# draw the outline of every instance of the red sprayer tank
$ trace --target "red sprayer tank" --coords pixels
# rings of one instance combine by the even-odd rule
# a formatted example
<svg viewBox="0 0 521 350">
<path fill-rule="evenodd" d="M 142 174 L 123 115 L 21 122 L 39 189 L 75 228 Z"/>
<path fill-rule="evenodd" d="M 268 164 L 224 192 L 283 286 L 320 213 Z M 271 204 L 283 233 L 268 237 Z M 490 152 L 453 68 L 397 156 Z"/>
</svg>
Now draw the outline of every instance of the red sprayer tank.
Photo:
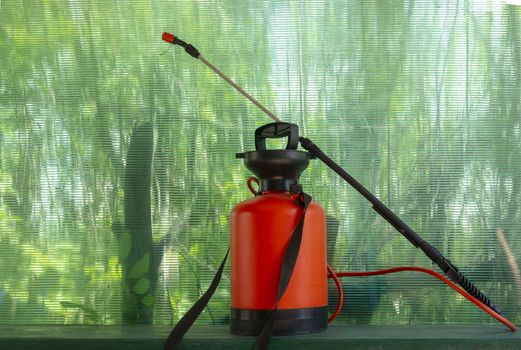
<svg viewBox="0 0 521 350">
<path fill-rule="evenodd" d="M 259 190 L 253 198 L 244 201 L 233 208 L 231 215 L 231 332 L 235 334 L 253 335 L 258 334 L 275 308 L 283 257 L 289 241 L 296 226 L 303 215 L 304 209 L 295 202 L 302 190 L 298 182 L 300 175 L 307 167 L 312 156 L 306 152 L 296 150 L 298 142 L 298 129 L 296 125 L 287 123 L 272 123 L 257 129 L 255 133 L 256 151 L 241 153 L 236 156 L 244 159 L 245 166 L 259 178 Z M 286 289 L 278 304 L 277 319 L 274 329 L 274 335 L 302 334 L 321 331 L 327 328 L 327 306 L 328 300 L 326 250 L 326 223 L 324 210 L 313 200 L 305 212 L 301 243 L 294 269 Z M 266 138 L 276 138 L 288 136 L 288 144 L 285 150 L 266 150 Z"/>
</svg>

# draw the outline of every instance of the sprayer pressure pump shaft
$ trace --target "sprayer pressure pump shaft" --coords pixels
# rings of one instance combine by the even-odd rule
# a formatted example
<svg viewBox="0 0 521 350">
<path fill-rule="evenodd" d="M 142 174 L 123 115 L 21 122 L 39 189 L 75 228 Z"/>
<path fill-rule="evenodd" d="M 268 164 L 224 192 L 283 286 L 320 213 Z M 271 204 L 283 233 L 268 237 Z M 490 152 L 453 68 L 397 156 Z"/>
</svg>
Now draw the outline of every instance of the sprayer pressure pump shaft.
<svg viewBox="0 0 521 350">
<path fill-rule="evenodd" d="M 300 137 L 299 140 L 301 146 L 314 156 L 319 159 L 348 183 L 373 205 L 374 210 L 387 221 L 416 247 L 420 249 L 452 280 L 461 286 L 463 289 L 486 305 L 491 309 L 501 315 L 503 315 L 499 308 L 492 303 L 489 298 L 476 287 L 445 257 L 433 246 L 423 239 L 391 210 L 386 206 L 375 196 L 354 178 L 335 162 L 331 159 L 316 145 L 308 138 Z M 276 122 L 281 122 L 280 119 L 213 65 L 204 58 L 194 46 L 183 41 L 171 34 L 164 32 L 162 38 L 163 40 L 174 45 L 178 45 L 185 48 L 185 51 L 193 57 L 198 59 L 232 86 L 255 105 Z"/>
</svg>

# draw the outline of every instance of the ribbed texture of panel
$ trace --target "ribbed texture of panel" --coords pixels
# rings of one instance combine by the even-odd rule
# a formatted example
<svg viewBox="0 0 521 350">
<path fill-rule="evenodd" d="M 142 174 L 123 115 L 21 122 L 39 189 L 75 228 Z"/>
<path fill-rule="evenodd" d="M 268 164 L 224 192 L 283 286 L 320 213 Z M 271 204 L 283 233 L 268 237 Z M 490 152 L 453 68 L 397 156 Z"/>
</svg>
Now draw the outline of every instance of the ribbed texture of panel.
<svg viewBox="0 0 521 350">
<path fill-rule="evenodd" d="M 285 121 L 298 123 L 302 134 L 311 139 L 467 274 L 514 322 L 521 322 L 521 208 L 521 7 L 502 1 L 335 1 L 183 0 L 160 1 L 12 0 L 0 4 L 0 324 L 68 324 L 175 323 L 208 286 L 229 244 L 229 210 L 250 195 L 244 180 L 250 175 L 234 154 L 253 149 L 253 129 L 271 121 L 200 62 L 161 41 L 162 31 L 170 31 L 196 46 L 204 56 Z M 316 160 L 301 178 L 304 187 L 339 223 L 338 234 L 328 236 L 332 266 L 338 271 L 360 271 L 404 265 L 430 266 L 429 260 L 373 211 L 365 200 Z M 338 322 L 383 324 L 434 323 L 489 323 L 491 318 L 430 277 L 404 273 L 382 277 L 343 279 L 346 302 Z M 200 321 L 204 323 L 227 323 L 229 318 L 229 272 Z M 331 283 L 331 304 L 336 303 L 336 293 Z"/>
</svg>

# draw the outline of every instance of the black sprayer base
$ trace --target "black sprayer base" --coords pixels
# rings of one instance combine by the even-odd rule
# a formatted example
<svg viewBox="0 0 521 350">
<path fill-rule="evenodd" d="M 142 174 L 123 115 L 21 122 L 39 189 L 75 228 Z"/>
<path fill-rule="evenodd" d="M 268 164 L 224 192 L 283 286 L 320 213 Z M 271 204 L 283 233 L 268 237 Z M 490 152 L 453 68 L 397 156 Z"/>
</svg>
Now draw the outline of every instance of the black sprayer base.
<svg viewBox="0 0 521 350">
<path fill-rule="evenodd" d="M 274 326 L 273 335 L 278 336 L 306 334 L 320 332 L 327 329 L 328 311 L 326 305 L 325 307 L 293 309 L 279 309 L 277 313 L 277 319 Z M 230 333 L 240 335 L 258 335 L 271 315 L 272 310 L 251 310 L 231 308 L 231 314 Z"/>
</svg>

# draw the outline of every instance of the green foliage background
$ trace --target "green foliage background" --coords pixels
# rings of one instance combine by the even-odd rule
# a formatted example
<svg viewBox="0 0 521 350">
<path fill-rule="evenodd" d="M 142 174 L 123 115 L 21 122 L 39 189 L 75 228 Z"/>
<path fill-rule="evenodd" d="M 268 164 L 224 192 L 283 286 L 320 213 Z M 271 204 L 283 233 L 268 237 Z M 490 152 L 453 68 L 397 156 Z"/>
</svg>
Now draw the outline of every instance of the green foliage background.
<svg viewBox="0 0 521 350">
<path fill-rule="evenodd" d="M 130 135 L 134 124 L 151 121 L 154 131 L 151 201 L 153 242 L 162 244 L 162 257 L 154 296 L 142 302 L 153 308 L 155 324 L 175 323 L 208 285 L 228 245 L 228 214 L 233 206 L 250 196 L 244 181 L 249 175 L 234 153 L 253 149 L 253 130 L 270 120 L 206 68 L 178 49 L 161 42 L 162 31 L 171 31 L 198 47 L 202 54 L 286 121 L 298 123 L 302 131 L 459 266 L 512 320 L 520 322 L 521 284 L 516 284 L 514 267 L 498 240 L 497 232 L 504 232 L 516 264 L 521 260 L 521 8 L 498 1 L 364 1 L 174 0 L 167 1 L 9 0 L 0 2 L 0 323 L 97 324 L 122 324 L 122 261 L 131 253 L 131 242 L 125 232 L 119 233 L 124 211 L 123 180 Z M 338 270 L 366 270 L 402 265 L 430 266 L 429 261 L 381 219 L 364 200 L 321 164 L 313 163 L 301 179 L 306 190 L 340 222 L 338 237 L 329 237 L 334 250 L 333 266 Z M 378 278 L 345 280 L 347 303 L 339 322 L 387 324 L 408 323 L 480 323 L 492 321 L 452 291 L 427 277 L 404 274 Z M 227 323 L 229 305 L 228 274 L 200 322 Z M 149 270 L 149 255 L 128 272 L 139 277 Z M 139 295 L 150 289 L 143 279 L 134 288 Z M 331 287 L 331 304 L 336 304 L 336 294 Z"/>
</svg>

